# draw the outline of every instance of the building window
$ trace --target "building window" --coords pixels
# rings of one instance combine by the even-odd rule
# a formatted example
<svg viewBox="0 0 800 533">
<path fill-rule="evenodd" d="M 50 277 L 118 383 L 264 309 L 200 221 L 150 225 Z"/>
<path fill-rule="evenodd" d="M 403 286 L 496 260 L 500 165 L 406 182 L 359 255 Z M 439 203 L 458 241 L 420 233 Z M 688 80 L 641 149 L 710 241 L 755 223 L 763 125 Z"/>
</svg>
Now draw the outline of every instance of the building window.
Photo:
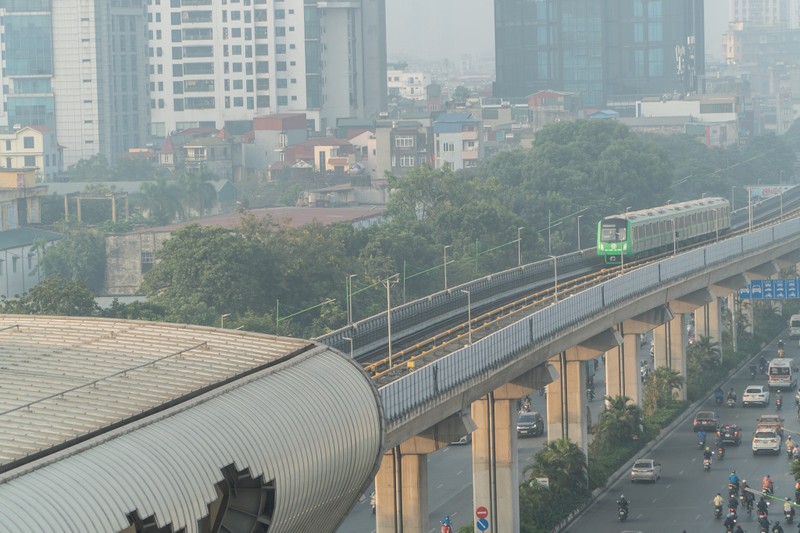
<svg viewBox="0 0 800 533">
<path fill-rule="evenodd" d="M 414 137 L 412 136 L 396 136 L 395 139 L 395 146 L 402 148 L 409 148 L 415 146 Z"/>
<path fill-rule="evenodd" d="M 34 138 L 32 137 L 27 136 L 23 138 L 23 145 L 25 149 L 33 149 L 34 147 Z"/>
<path fill-rule="evenodd" d="M 153 266 L 154 262 L 154 256 L 153 252 L 141 252 L 141 273 L 143 274 L 151 270 Z"/>
<path fill-rule="evenodd" d="M 36 156 L 31 155 L 28 155 L 24 156 L 24 166 L 27 167 L 35 167 L 36 165 Z"/>
<path fill-rule="evenodd" d="M 411 156 L 403 156 L 405 157 L 400 157 L 400 166 L 403 167 L 414 167 L 415 165 L 415 157 Z"/>
</svg>

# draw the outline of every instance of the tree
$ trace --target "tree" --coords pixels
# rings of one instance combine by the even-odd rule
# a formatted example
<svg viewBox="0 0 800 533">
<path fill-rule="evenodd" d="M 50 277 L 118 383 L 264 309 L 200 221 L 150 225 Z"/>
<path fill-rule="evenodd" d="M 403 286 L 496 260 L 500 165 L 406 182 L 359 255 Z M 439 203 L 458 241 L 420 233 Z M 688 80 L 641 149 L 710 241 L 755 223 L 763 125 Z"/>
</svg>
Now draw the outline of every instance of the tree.
<svg viewBox="0 0 800 533">
<path fill-rule="evenodd" d="M 614 397 L 607 396 L 605 399 L 606 403 L 606 409 L 602 414 L 598 423 L 592 429 L 595 437 L 592 446 L 601 449 L 609 449 L 619 446 L 625 446 L 639 439 L 643 430 L 642 423 L 642 410 L 626 396 L 619 395 Z"/>
<path fill-rule="evenodd" d="M 702 335 L 697 336 L 693 345 L 691 345 L 687 351 L 687 364 L 695 370 L 701 371 L 709 371 L 721 365 L 721 353 L 719 343 L 714 341 L 709 337 Z"/>
<path fill-rule="evenodd" d="M 209 323 L 209 316 L 232 312 L 244 313 L 249 310 L 263 314 L 275 302 L 271 295 L 275 289 L 272 285 L 275 279 L 271 258 L 261 246 L 223 228 L 191 225 L 175 232 L 158 253 L 154 267 L 145 275 L 142 287 L 153 303 L 165 306 L 168 315 L 190 322 Z M 191 313 L 199 313 L 198 318 L 193 320 Z"/>
<path fill-rule="evenodd" d="M 526 481 L 520 487 L 520 513 L 521 531 L 528 533 L 549 531 L 571 511 L 587 500 L 589 496 L 587 460 L 583 452 L 578 446 L 567 439 L 560 439 L 548 443 L 536 455 L 532 464 L 525 469 Z M 537 482 L 536 478 L 547 478 L 549 487 L 544 487 Z"/>
<path fill-rule="evenodd" d="M 49 278 L 60 278 L 66 281 L 76 281 L 87 287 L 96 293 L 100 292 L 104 286 L 105 268 L 105 245 L 103 236 L 93 231 L 78 226 L 66 228 L 66 236 L 45 249 L 42 264 L 44 275 Z"/>
<path fill-rule="evenodd" d="M 173 222 L 177 216 L 181 212 L 180 189 L 175 183 L 167 181 L 165 177 L 159 176 L 154 181 L 143 183 L 141 191 L 141 199 L 142 207 L 146 213 L 146 217 L 153 223 L 159 225 L 167 224 Z"/>
<path fill-rule="evenodd" d="M 3 302 L 2 308 L 4 313 L 40 315 L 76 316 L 93 316 L 99 311 L 91 290 L 77 281 L 68 281 L 58 278 L 52 278 L 43 281 L 36 285 L 28 292 L 16 300 L 7 300 Z"/>
<path fill-rule="evenodd" d="M 682 389 L 684 385 L 684 379 L 679 372 L 663 365 L 654 370 L 650 375 L 644 387 L 644 399 L 645 413 L 649 416 L 661 407 L 667 405 L 673 398 L 673 391 L 677 389 Z"/>
<path fill-rule="evenodd" d="M 461 85 L 457 86 L 453 93 L 453 97 L 456 102 L 464 103 L 468 100 L 471 95 L 471 91 L 465 86 Z"/>
<path fill-rule="evenodd" d="M 98 154 L 89 158 L 81 160 L 69 167 L 68 172 L 72 181 L 106 181 L 110 180 L 112 176 L 112 172 L 107 159 L 102 155 Z"/>
</svg>

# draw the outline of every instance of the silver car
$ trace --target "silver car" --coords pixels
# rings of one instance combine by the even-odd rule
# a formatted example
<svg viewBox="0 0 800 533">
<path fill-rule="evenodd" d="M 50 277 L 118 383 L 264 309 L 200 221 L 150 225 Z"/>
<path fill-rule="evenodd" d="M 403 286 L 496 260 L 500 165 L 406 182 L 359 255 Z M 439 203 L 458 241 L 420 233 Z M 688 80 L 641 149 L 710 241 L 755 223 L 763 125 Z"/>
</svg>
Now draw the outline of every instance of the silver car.
<svg viewBox="0 0 800 533">
<path fill-rule="evenodd" d="M 640 459 L 635 462 L 630 472 L 631 482 L 644 481 L 650 481 L 655 483 L 661 476 L 661 464 L 652 459 Z"/>
</svg>

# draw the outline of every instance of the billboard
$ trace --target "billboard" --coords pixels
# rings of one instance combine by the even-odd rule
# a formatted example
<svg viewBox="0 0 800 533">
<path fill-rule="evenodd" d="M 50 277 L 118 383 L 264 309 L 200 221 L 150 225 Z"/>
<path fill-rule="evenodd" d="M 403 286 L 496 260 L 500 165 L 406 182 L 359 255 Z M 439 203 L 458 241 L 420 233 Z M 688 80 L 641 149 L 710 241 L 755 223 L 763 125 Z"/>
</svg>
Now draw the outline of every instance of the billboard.
<svg viewBox="0 0 800 533">
<path fill-rule="evenodd" d="M 740 289 L 739 294 L 740 298 L 745 299 L 793 299 L 800 298 L 800 278 L 793 278 L 789 279 L 777 279 L 755 280 L 751 281 L 747 287 Z"/>
</svg>

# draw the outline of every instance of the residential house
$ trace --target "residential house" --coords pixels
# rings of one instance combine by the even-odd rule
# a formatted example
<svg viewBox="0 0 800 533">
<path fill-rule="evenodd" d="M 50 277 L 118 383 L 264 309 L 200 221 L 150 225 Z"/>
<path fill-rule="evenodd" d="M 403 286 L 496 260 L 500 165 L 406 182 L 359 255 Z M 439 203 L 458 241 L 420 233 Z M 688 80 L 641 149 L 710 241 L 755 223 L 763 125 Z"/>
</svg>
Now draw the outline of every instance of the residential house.
<svg viewBox="0 0 800 533">
<path fill-rule="evenodd" d="M 58 145 L 55 132 L 45 125 L 23 127 L 7 134 L 0 134 L 0 168 L 36 168 L 36 181 L 40 183 L 45 182 L 54 182 L 63 171 L 63 148 Z"/>
<path fill-rule="evenodd" d="M 435 169 L 449 167 L 454 170 L 459 170 L 477 167 L 483 155 L 483 148 L 481 138 L 481 122 L 468 113 L 446 113 L 438 116 L 433 124 Z"/>
<path fill-rule="evenodd" d="M 431 164 L 431 151 L 429 147 L 428 127 L 418 120 L 380 120 L 376 122 L 375 141 L 375 148 L 370 150 L 368 158 L 368 168 L 372 173 L 373 180 L 383 180 L 387 172 L 398 177 L 424 165 Z"/>
</svg>

